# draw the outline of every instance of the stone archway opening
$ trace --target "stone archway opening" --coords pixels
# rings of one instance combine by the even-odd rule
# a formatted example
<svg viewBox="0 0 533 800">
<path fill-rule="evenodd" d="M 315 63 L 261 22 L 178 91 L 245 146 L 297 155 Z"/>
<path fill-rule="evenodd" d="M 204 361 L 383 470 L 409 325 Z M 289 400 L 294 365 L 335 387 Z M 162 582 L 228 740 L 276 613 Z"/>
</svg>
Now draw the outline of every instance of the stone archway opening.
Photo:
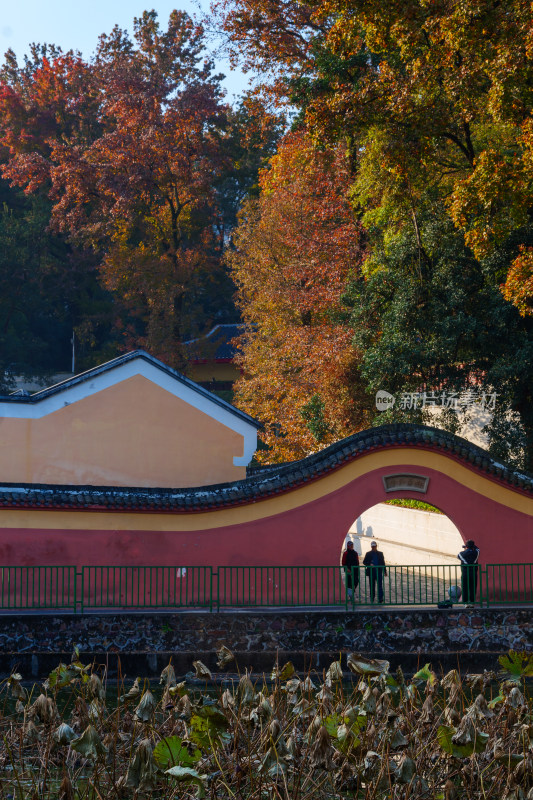
<svg viewBox="0 0 533 800">
<path fill-rule="evenodd" d="M 356 518 L 341 542 L 340 563 L 348 542 L 352 542 L 361 566 L 355 577 L 346 570 L 343 580 L 347 594 L 357 602 L 374 602 L 378 597 L 378 590 L 390 603 L 435 603 L 451 600 L 461 603 L 461 568 L 458 555 L 464 545 L 463 537 L 455 524 L 443 511 L 432 505 L 409 498 L 395 498 L 393 502 L 387 501 L 372 505 Z M 377 570 L 362 567 L 365 555 L 371 551 L 371 544 L 374 540 L 384 556 L 387 568 L 383 575 L 377 576 L 384 586 L 370 587 L 371 574 Z"/>
<path fill-rule="evenodd" d="M 429 504 L 417 502 L 409 498 L 403 499 L 395 498 L 393 502 L 382 502 L 372 506 L 362 513 L 351 525 L 342 543 L 342 551 L 350 539 L 354 544 L 354 548 L 361 558 L 370 548 L 371 541 L 375 540 L 380 550 L 384 552 L 388 565 L 454 565 L 458 563 L 457 556 L 463 545 L 463 537 L 455 524 L 443 511 Z"/>
</svg>

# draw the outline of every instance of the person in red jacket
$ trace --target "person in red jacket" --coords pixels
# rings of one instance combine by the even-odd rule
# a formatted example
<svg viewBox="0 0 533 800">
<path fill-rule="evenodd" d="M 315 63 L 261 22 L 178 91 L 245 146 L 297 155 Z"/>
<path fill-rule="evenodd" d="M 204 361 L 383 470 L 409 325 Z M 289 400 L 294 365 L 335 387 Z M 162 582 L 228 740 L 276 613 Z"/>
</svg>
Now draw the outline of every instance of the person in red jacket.
<svg viewBox="0 0 533 800">
<path fill-rule="evenodd" d="M 349 600 L 352 600 L 354 593 L 358 586 L 359 582 L 359 557 L 357 552 L 355 551 L 353 541 L 349 540 L 347 543 L 346 548 L 342 555 L 342 564 L 345 568 L 346 584 L 347 595 Z"/>
</svg>

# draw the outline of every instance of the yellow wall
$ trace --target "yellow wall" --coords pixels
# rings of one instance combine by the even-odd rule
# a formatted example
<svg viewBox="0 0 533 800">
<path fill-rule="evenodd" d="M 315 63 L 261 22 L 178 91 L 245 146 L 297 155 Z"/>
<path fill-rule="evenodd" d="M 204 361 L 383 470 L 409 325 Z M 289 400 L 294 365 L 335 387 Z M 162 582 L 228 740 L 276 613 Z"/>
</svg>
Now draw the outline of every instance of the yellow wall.
<svg viewBox="0 0 533 800">
<path fill-rule="evenodd" d="M 177 487 L 196 486 L 237 480 L 245 476 L 245 467 L 234 467 L 233 457 L 243 455 L 243 437 L 139 374 L 37 419 L 0 418 L 0 482 L 15 482 L 133 486 L 146 487 Z"/>
</svg>

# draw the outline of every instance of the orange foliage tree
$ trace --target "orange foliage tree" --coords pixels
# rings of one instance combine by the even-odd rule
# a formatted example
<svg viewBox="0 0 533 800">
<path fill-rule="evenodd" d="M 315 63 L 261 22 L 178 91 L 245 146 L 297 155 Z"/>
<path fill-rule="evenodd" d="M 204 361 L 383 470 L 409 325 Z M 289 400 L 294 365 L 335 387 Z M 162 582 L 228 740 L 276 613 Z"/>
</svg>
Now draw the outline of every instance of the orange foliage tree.
<svg viewBox="0 0 533 800">
<path fill-rule="evenodd" d="M 203 30 L 184 13 L 172 12 L 167 31 L 160 28 L 155 12 L 145 12 L 134 24 L 134 41 L 116 27 L 110 36 L 102 36 L 91 64 L 72 54 L 48 53 L 23 69 L 5 69 L 0 87 L 2 142 L 11 155 L 4 169 L 4 176 L 27 191 L 45 191 L 53 201 L 51 224 L 54 230 L 67 234 L 74 243 L 100 251 L 102 280 L 138 317 L 135 339 L 170 364 L 183 366 L 180 344 L 195 309 L 190 299 L 202 294 L 202 285 L 220 264 L 222 243 L 217 233 L 218 210 L 215 187 L 229 161 L 224 138 L 228 112 L 221 99 L 220 76 L 213 75 L 213 64 L 204 57 Z"/>
<path fill-rule="evenodd" d="M 428 186 L 462 235 L 477 259 L 490 258 L 500 247 L 508 247 L 506 270 L 497 277 L 504 282 L 504 296 L 515 304 L 523 316 L 533 314 L 530 291 L 533 261 L 520 246 L 531 247 L 533 198 L 533 7 L 522 0 L 457 2 L 453 0 L 307 0 L 217 0 L 237 58 L 241 52 L 246 64 L 274 77 L 275 88 L 303 110 L 308 127 L 322 140 L 347 139 L 366 172 L 356 194 L 364 209 L 377 210 L 372 221 L 398 228 L 409 218 L 414 226 Z"/>
<path fill-rule="evenodd" d="M 351 180 L 344 148 L 317 151 L 305 132 L 287 134 L 260 180 L 261 194 L 258 200 L 248 202 L 242 210 L 229 259 L 233 277 L 238 287 L 238 302 L 247 329 L 242 339 L 240 362 L 244 374 L 236 386 L 236 403 L 264 423 L 262 438 L 268 449 L 258 452 L 259 461 L 278 462 L 300 458 L 360 429 L 366 420 L 368 402 L 360 387 L 357 355 L 351 344 L 352 333 L 346 324 L 341 297 L 348 280 L 359 274 L 363 246 L 361 229 L 353 215 L 345 193 Z"/>
</svg>

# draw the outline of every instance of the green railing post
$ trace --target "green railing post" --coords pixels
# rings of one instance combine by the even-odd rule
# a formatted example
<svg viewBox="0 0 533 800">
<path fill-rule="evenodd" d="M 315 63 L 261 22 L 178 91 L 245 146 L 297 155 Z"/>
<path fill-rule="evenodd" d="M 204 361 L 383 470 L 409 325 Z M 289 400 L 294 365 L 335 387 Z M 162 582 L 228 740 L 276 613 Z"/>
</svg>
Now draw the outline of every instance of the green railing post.
<svg viewBox="0 0 533 800">
<path fill-rule="evenodd" d="M 80 614 L 84 614 L 84 586 L 85 580 L 84 582 L 85 567 L 82 567 L 80 572 L 76 569 L 75 579 L 76 587 L 77 587 L 79 577 L 80 581 L 80 597 L 79 601 L 77 599 L 76 606 L 76 610 L 79 602 L 80 607 Z"/>
<path fill-rule="evenodd" d="M 489 564 L 485 565 L 486 598 L 486 605 L 489 609 L 491 600 L 490 596 L 489 581 L 490 577 L 489 568 Z M 494 572 L 492 569 L 492 589 L 494 592 Z"/>
<path fill-rule="evenodd" d="M 213 568 L 209 566 L 209 578 L 210 582 L 209 589 L 209 607 L 211 613 L 213 610 Z"/>
<path fill-rule="evenodd" d="M 342 589 L 343 583 L 342 578 L 344 573 L 344 577 L 345 581 L 347 580 L 346 571 L 345 567 L 340 567 L 341 574 L 340 579 L 341 591 Z M 346 585 L 344 585 L 345 610 L 347 611 L 348 609 L 348 593 Z"/>
<path fill-rule="evenodd" d="M 78 571 L 75 567 L 73 577 L 73 611 L 75 615 L 77 612 L 77 606 L 78 600 L 77 593 Z"/>
<path fill-rule="evenodd" d="M 479 599 L 481 609 L 486 601 L 488 607 L 489 598 L 488 597 L 488 587 L 487 572 L 486 568 L 480 566 L 478 567 L 479 573 Z"/>
</svg>

